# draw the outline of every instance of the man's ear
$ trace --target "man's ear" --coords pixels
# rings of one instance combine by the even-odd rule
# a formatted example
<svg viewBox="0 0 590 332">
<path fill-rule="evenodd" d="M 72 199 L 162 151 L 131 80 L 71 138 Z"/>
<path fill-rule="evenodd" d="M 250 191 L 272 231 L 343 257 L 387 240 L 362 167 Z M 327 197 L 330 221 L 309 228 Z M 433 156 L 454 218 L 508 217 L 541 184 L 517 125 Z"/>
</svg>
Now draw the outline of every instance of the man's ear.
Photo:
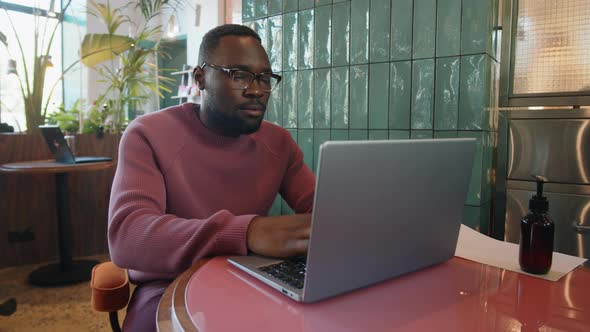
<svg viewBox="0 0 590 332">
<path fill-rule="evenodd" d="M 193 71 L 193 80 L 196 84 L 200 91 L 205 89 L 205 75 L 204 70 L 200 67 L 196 67 Z"/>
</svg>

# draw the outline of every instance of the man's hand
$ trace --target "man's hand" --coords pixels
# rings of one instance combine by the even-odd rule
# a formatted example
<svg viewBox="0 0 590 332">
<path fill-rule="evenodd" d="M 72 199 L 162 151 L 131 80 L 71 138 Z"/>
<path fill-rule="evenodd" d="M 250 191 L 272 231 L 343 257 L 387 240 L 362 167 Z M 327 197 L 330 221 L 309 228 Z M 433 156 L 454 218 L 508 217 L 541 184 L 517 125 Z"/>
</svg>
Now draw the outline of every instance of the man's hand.
<svg viewBox="0 0 590 332">
<path fill-rule="evenodd" d="M 287 257 L 306 254 L 309 240 L 311 221 L 311 214 L 295 214 L 297 215 L 265 217 L 256 217 L 250 222 L 247 234 L 247 246 L 250 251 L 260 255 L 275 257 Z"/>
</svg>

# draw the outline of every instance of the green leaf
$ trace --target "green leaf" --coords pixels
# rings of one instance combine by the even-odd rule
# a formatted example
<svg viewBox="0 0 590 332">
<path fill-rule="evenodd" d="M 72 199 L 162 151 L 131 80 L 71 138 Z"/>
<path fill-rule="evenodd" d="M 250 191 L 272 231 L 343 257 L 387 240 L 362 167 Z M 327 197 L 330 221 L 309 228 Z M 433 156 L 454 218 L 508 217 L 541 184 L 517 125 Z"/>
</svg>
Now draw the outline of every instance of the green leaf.
<svg viewBox="0 0 590 332">
<path fill-rule="evenodd" d="M 131 38 L 126 36 L 103 34 L 96 34 L 86 34 L 81 46 L 81 61 L 87 66 L 92 67 L 98 64 L 115 58 L 120 54 L 128 50 L 134 46 L 134 40 Z"/>
</svg>

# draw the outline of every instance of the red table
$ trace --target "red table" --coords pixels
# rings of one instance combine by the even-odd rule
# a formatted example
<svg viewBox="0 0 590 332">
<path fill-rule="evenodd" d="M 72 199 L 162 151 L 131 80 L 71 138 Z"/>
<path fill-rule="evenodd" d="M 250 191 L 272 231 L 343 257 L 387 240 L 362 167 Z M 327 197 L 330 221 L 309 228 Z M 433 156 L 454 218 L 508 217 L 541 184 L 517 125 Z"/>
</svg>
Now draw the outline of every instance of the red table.
<svg viewBox="0 0 590 332">
<path fill-rule="evenodd" d="M 159 331 L 197 331 L 206 332 L 229 331 L 316 331 L 320 332 L 339 331 L 536 331 L 543 326 L 563 331 L 590 331 L 590 270 L 580 267 L 556 282 L 548 281 L 462 259 L 456 257 L 445 263 L 313 304 L 299 304 L 227 263 L 224 257 L 217 257 L 207 262 L 201 261 L 176 279 L 167 289 L 160 303 L 157 320 Z"/>
</svg>

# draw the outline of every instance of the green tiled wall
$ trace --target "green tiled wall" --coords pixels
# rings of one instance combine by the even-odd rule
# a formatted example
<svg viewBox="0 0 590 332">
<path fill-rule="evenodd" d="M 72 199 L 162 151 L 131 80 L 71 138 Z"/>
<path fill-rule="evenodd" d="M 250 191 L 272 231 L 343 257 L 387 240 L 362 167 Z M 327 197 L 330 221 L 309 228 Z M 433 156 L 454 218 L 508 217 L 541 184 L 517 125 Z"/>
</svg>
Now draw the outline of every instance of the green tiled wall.
<svg viewBox="0 0 590 332">
<path fill-rule="evenodd" d="M 288 129 L 303 150 L 306 164 L 315 171 L 318 148 L 326 140 L 388 139 L 410 139 L 476 137 L 478 146 L 465 208 L 465 223 L 484 232 L 488 229 L 492 179 L 492 164 L 497 134 L 497 81 L 499 69 L 495 23 L 498 15 L 498 0 L 243 0 L 243 24 L 250 26 L 260 34 L 274 70 L 284 76 L 281 85 L 273 94 L 269 103 L 267 119 Z M 269 214 L 293 213 L 284 201 L 278 197 Z"/>
</svg>

